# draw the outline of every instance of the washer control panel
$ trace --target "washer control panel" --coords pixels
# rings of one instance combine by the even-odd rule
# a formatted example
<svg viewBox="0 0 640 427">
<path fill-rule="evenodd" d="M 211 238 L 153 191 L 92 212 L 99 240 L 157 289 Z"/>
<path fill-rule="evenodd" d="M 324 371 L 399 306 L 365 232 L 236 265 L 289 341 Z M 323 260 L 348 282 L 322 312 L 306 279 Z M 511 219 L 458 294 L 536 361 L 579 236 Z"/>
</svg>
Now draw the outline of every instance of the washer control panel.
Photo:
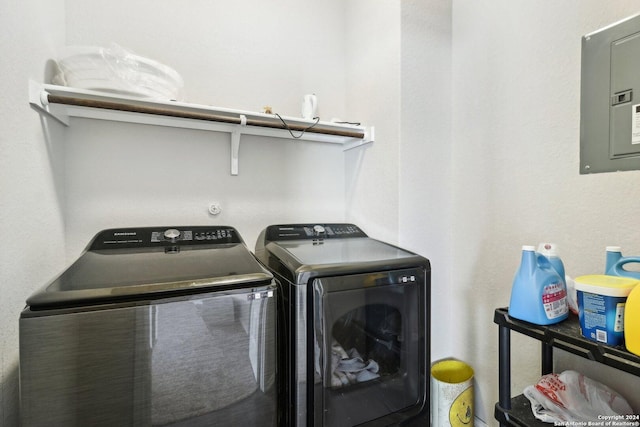
<svg viewBox="0 0 640 427">
<path fill-rule="evenodd" d="M 301 224 L 273 225 L 268 227 L 266 231 L 266 241 L 303 240 L 330 239 L 335 238 L 353 238 L 368 237 L 360 228 L 353 224 L 343 223 L 334 223 L 330 224 Z"/>
<path fill-rule="evenodd" d="M 96 250 L 126 248 L 150 248 L 169 245 L 173 246 L 242 243 L 240 235 L 233 227 L 225 226 L 188 226 L 184 227 L 156 227 L 112 229 L 102 231 L 95 237 L 90 246 L 90 250 Z"/>
</svg>

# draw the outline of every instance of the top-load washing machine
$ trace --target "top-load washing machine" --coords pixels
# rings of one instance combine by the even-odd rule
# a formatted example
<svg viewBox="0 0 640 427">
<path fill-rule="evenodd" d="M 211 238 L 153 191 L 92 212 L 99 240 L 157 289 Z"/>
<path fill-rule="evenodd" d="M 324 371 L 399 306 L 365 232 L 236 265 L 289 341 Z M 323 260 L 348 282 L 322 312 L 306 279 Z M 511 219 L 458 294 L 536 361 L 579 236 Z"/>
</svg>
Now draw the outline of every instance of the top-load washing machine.
<svg viewBox="0 0 640 427">
<path fill-rule="evenodd" d="M 429 421 L 430 309 L 430 263 L 426 258 L 386 243 L 370 238 L 354 224 L 289 224 L 268 226 L 259 236 L 255 251 L 256 257 L 272 271 L 280 281 L 284 330 L 284 390 L 288 403 L 287 424 L 297 426 L 349 426 L 428 425 Z"/>
<path fill-rule="evenodd" d="M 20 317 L 20 417 L 22 426 L 206 426 L 220 425 L 279 426 L 276 372 L 276 287 L 272 275 L 254 258 L 235 229 L 224 226 L 206 227 L 168 227 L 111 229 L 99 233 L 76 261 L 57 278 L 30 297 Z"/>
</svg>

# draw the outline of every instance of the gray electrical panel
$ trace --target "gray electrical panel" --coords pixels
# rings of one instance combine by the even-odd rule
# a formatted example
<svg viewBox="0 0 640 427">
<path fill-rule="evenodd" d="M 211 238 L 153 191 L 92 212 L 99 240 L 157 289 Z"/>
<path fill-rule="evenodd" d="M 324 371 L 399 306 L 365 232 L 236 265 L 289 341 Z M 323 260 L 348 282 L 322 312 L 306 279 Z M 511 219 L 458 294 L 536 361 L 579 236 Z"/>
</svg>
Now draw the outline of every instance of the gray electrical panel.
<svg viewBox="0 0 640 427">
<path fill-rule="evenodd" d="M 636 15 L 584 36 L 582 42 L 580 148 L 580 174 L 640 169 L 640 15 Z"/>
</svg>

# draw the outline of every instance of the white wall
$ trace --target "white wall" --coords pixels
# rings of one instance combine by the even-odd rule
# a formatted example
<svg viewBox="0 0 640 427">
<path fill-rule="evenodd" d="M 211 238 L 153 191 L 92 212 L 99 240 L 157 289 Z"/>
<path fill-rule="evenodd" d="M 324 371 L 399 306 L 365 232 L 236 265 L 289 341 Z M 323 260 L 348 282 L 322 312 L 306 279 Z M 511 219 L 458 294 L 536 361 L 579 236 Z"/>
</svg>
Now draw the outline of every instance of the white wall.
<svg viewBox="0 0 640 427">
<path fill-rule="evenodd" d="M 452 151 L 451 130 L 451 22 L 451 3 L 438 0 L 413 0 L 402 2 L 401 85 L 401 134 L 399 170 L 400 177 L 399 190 L 400 244 L 428 257 L 432 265 L 432 309 L 431 318 L 434 326 L 431 341 L 432 348 L 431 355 L 433 361 L 451 356 L 450 341 L 455 329 L 455 319 L 449 305 L 441 302 L 451 300 L 451 241 L 452 234 L 451 211 L 452 202 L 451 185 L 451 155 Z"/>
<path fill-rule="evenodd" d="M 147 0 L 134 2 L 99 0 L 90 3 L 80 0 L 67 0 L 67 45 L 107 45 L 114 42 L 137 53 L 171 65 L 182 75 L 186 83 L 186 97 L 191 102 L 260 112 L 264 105 L 271 105 L 276 113 L 299 116 L 302 94 L 313 92 L 317 94 L 319 101 L 319 114 L 324 119 L 344 115 L 344 34 L 347 16 L 343 13 L 343 3 L 335 0 L 327 2 L 277 0 L 266 2 L 243 0 L 231 2 L 220 0 L 192 0 L 186 5 L 174 0 L 151 1 Z"/>
<path fill-rule="evenodd" d="M 3 119 L 0 135 L 0 233 L 4 240 L 0 253 L 0 426 L 17 426 L 18 412 L 18 318 L 26 297 L 62 268 L 64 260 L 64 247 L 61 176 L 62 156 L 52 148 L 45 136 L 37 115 L 28 107 L 28 78 L 45 79 L 47 59 L 52 57 L 64 38 L 64 1 L 11 0 L 0 3 L 0 24 L 3 34 L 0 40 L 0 70 L 2 94 L 0 101 L 0 115 Z M 60 130 L 54 127 L 51 131 L 56 136 Z"/>
<path fill-rule="evenodd" d="M 347 152 L 345 160 L 347 220 L 358 224 L 371 235 L 383 240 L 398 243 L 398 232 L 399 196 L 398 192 L 399 178 L 398 172 L 400 132 L 400 40 L 401 10 L 399 1 L 379 1 L 373 5 L 367 0 L 351 0 L 346 3 L 346 75 L 346 112 L 358 120 L 375 126 L 376 141 L 372 147 Z"/>
<path fill-rule="evenodd" d="M 335 145 L 243 136 L 240 147 L 240 171 L 238 177 L 229 175 L 229 134 L 80 120 L 75 120 L 69 129 L 65 147 L 66 157 L 68 257 L 73 259 L 97 230 L 111 226 L 185 224 L 227 224 L 237 227 L 250 248 L 254 247 L 257 234 L 268 224 L 282 222 L 343 221 L 345 217 L 345 157 L 340 146 Z M 315 93 L 319 101 L 318 113 L 323 121 L 335 117 L 357 121 L 360 117 L 345 117 L 345 15 L 342 1 L 322 2 L 282 0 L 265 3 L 246 0 L 236 2 L 218 1 L 191 1 L 187 9 L 178 1 L 147 2 L 105 1 L 90 2 L 67 0 L 67 44 L 109 46 L 112 42 L 170 65 L 180 72 L 185 81 L 186 101 L 259 112 L 268 104 L 279 114 L 299 117 L 302 97 L 306 93 Z M 216 217 L 208 215 L 207 206 L 212 200 L 222 203 L 222 214 Z"/>
<path fill-rule="evenodd" d="M 239 175 L 230 176 L 230 150 L 229 135 L 206 132 L 78 119 L 71 124 L 65 144 L 68 251 L 69 260 L 75 258 L 97 231 L 109 227 L 225 224 L 236 227 L 252 250 L 258 234 L 266 225 L 274 223 L 330 220 L 341 221 L 344 217 L 343 167 L 344 155 L 339 145 L 243 137 L 240 148 Z M 220 203 L 223 213 L 214 217 L 208 213 L 208 204 L 213 201 Z M 322 166 L 325 162 L 335 166 L 326 168 Z"/>
<path fill-rule="evenodd" d="M 453 236 L 451 298 L 448 302 L 454 316 L 455 331 L 450 349 L 451 353 L 470 362 L 476 370 L 477 414 L 490 421 L 497 396 L 497 327 L 492 321 L 494 308 L 508 305 L 513 276 L 520 260 L 520 246 L 545 241 L 558 242 L 568 275 L 603 273 L 605 245 L 621 245 L 627 254 L 640 254 L 640 233 L 633 214 L 640 208 L 640 171 L 579 176 L 579 129 L 581 36 L 639 11 L 637 2 L 623 0 L 604 2 L 593 0 L 554 1 L 498 0 L 487 2 L 458 0 L 453 2 L 453 185 L 452 230 Z M 539 378 L 539 343 L 512 334 L 513 391 L 518 393 Z M 622 386 L 620 390 L 633 404 L 635 411 L 640 411 L 636 387 Z M 614 384 L 623 376 L 618 373 L 607 378 Z"/>
</svg>

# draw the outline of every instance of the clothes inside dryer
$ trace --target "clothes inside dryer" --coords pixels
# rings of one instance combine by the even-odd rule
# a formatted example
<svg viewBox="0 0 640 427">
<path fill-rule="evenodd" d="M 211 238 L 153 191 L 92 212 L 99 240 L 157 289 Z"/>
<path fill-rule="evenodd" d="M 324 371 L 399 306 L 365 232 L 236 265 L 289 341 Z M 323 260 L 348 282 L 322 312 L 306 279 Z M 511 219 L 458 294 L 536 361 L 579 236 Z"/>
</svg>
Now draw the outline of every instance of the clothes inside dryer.
<svg viewBox="0 0 640 427">
<path fill-rule="evenodd" d="M 401 330 L 402 318 L 398 309 L 382 304 L 376 304 L 362 307 L 355 309 L 336 320 L 332 327 L 331 370 L 332 374 L 331 387 L 338 388 L 396 374 L 400 371 L 400 354 L 403 340 Z"/>
</svg>

